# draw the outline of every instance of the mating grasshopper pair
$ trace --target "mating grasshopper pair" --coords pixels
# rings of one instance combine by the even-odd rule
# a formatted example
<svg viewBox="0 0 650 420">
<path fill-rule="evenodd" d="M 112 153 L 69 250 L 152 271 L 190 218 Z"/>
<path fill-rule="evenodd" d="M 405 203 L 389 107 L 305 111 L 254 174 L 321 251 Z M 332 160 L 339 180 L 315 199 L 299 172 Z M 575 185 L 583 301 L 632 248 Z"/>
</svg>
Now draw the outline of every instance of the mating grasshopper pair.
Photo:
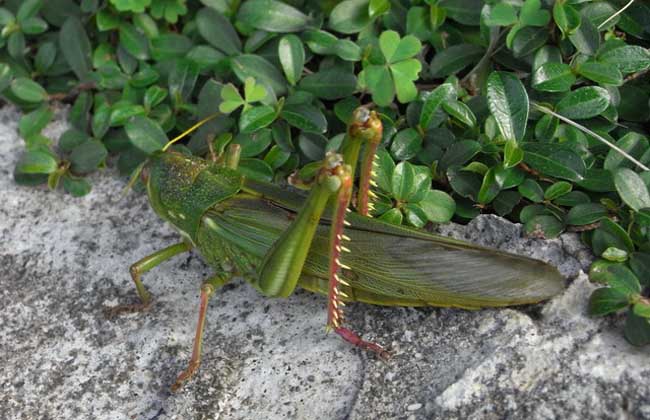
<svg viewBox="0 0 650 420">
<path fill-rule="evenodd" d="M 151 205 L 157 214 L 176 228 L 183 237 L 183 241 L 155 253 L 135 263 L 130 270 L 142 303 L 136 308 L 146 308 L 152 300 L 141 280 L 141 275 L 171 257 L 195 248 L 217 272 L 201 286 L 198 322 L 192 356 L 187 369 L 181 373 L 172 389 L 179 389 L 199 367 L 203 332 L 209 300 L 216 290 L 235 276 L 241 276 L 268 297 L 288 297 L 298 286 L 327 295 L 327 327 L 355 346 L 375 352 L 383 359 L 390 355 L 379 345 L 362 339 L 344 325 L 343 307 L 349 300 L 381 305 L 458 307 L 471 309 L 489 306 L 496 307 L 537 302 L 553 296 L 563 288 L 563 279 L 555 268 L 540 261 L 491 249 L 401 226 L 396 226 L 368 217 L 373 194 L 371 190 L 375 152 L 382 135 L 381 121 L 375 112 L 360 107 L 355 112 L 340 154 L 328 153 L 312 182 L 308 197 L 269 184 L 245 178 L 238 170 L 238 148 L 233 146 L 221 159 L 206 160 L 166 150 L 171 143 L 148 159 L 141 172 Z M 362 154 L 355 213 L 350 210 L 357 164 Z"/>
</svg>

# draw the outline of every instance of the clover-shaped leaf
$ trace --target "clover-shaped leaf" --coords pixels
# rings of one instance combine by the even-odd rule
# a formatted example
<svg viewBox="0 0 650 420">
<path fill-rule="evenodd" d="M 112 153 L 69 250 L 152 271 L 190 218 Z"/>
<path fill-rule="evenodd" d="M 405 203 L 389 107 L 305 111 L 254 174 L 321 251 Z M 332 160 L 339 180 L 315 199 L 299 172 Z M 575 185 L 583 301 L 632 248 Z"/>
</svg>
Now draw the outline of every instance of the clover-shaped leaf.
<svg viewBox="0 0 650 420">
<path fill-rule="evenodd" d="M 155 0 L 151 5 L 150 10 L 151 16 L 157 19 L 163 18 L 170 23 L 175 23 L 178 21 L 178 17 L 186 14 L 188 10 L 185 4 L 187 0 Z"/>
<path fill-rule="evenodd" d="M 506 42 L 508 48 L 512 49 L 514 39 L 518 32 L 522 29 L 529 26 L 540 27 L 546 26 L 550 20 L 550 12 L 541 8 L 541 0 L 526 0 L 522 6 L 517 23 L 514 24 L 507 35 Z"/>
<path fill-rule="evenodd" d="M 254 78 L 250 77 L 245 79 L 244 86 L 244 96 L 242 97 L 237 88 L 232 84 L 228 84 L 223 87 L 221 91 L 221 97 L 223 101 L 219 106 L 219 110 L 224 113 L 231 113 L 242 105 L 244 111 L 248 110 L 253 102 L 258 102 L 265 98 L 267 94 L 266 88 L 262 85 L 256 84 Z"/>
<path fill-rule="evenodd" d="M 136 13 L 143 13 L 147 7 L 151 4 L 151 0 L 110 0 L 110 3 L 113 4 L 118 11 L 130 11 Z"/>
<path fill-rule="evenodd" d="M 421 43 L 415 36 L 408 35 L 401 39 L 397 32 L 391 30 L 382 32 L 379 38 L 379 46 L 386 63 L 381 65 L 373 64 L 367 66 L 364 70 L 366 85 L 372 93 L 373 99 L 377 105 L 386 106 L 392 102 L 396 93 L 398 100 L 402 103 L 410 102 L 417 97 L 417 90 L 413 81 L 417 79 L 421 68 L 421 63 L 417 59 L 411 58 L 421 50 Z"/>
</svg>

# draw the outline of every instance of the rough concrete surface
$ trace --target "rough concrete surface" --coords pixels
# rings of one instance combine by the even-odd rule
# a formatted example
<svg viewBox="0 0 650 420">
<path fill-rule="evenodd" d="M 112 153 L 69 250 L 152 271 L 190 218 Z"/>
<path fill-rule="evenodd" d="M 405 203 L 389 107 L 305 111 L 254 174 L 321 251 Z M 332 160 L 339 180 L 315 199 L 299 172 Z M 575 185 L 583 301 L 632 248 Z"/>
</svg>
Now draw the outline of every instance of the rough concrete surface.
<svg viewBox="0 0 650 420">
<path fill-rule="evenodd" d="M 324 334 L 325 299 L 302 291 L 285 300 L 265 299 L 242 281 L 226 287 L 210 304 L 203 363 L 198 375 L 181 392 L 170 394 L 169 387 L 189 359 L 196 318 L 199 286 L 211 270 L 194 254 L 179 256 L 143 276 L 156 300 L 151 311 L 110 320 L 104 316 L 104 308 L 136 300 L 127 267 L 134 261 L 177 240 L 177 234 L 153 215 L 143 195 L 117 200 L 124 183 L 110 168 L 91 177 L 93 191 L 79 199 L 45 189 L 16 186 L 11 175 L 23 147 L 15 132 L 19 115 L 13 108 L 0 109 L 0 361 L 0 417 L 11 419 L 294 419 L 617 418 L 650 418 L 650 356 L 647 349 L 634 348 L 623 341 L 621 318 L 592 319 L 586 313 L 586 303 L 592 288 L 583 272 L 590 263 L 590 254 L 571 233 L 550 241 L 523 238 L 520 227 L 493 216 L 481 216 L 467 227 L 451 225 L 438 227 L 441 233 L 544 259 L 559 267 L 570 283 L 566 291 L 546 304 L 507 309 L 471 311 L 448 309 L 383 308 L 360 304 L 348 305 L 350 327 L 391 348 L 397 354 L 388 364 L 351 347 L 336 337 Z M 63 110 L 45 133 L 57 137 L 65 128 Z"/>
</svg>

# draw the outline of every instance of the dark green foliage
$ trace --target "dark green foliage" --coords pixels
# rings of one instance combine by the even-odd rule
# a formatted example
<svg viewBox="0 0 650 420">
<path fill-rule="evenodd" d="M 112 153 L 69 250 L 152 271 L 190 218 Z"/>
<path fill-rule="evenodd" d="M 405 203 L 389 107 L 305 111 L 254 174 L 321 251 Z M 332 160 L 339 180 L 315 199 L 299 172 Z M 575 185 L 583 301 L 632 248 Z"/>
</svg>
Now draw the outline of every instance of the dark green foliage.
<svg viewBox="0 0 650 420">
<path fill-rule="evenodd" d="M 242 173 L 254 179 L 281 182 L 296 171 L 307 177 L 326 151 L 339 149 L 353 108 L 372 100 L 384 123 L 383 140 L 377 156 L 375 216 L 392 223 L 422 226 L 429 222 L 466 221 L 481 213 L 495 213 L 521 223 L 530 236 L 552 238 L 567 230 L 578 230 L 600 260 L 591 271 L 592 278 L 605 284 L 590 299 L 591 312 L 602 315 L 630 307 L 624 336 L 637 345 L 650 341 L 650 305 L 647 288 L 650 284 L 650 147 L 647 127 L 650 120 L 650 8 L 640 1 L 616 16 L 624 1 L 347 0 L 336 2 L 309 0 L 90 0 L 7 0 L 0 8 L 0 91 L 4 100 L 24 109 L 19 128 L 26 150 L 15 168 L 15 181 L 30 185 L 45 184 L 79 197 L 91 191 L 85 175 L 114 161 L 125 176 L 165 143 L 203 118 L 222 112 L 191 135 L 184 152 L 219 157 L 231 141 L 242 145 Z M 70 128 L 58 139 L 49 139 L 40 132 L 53 119 L 52 101 L 68 102 Z"/>
</svg>

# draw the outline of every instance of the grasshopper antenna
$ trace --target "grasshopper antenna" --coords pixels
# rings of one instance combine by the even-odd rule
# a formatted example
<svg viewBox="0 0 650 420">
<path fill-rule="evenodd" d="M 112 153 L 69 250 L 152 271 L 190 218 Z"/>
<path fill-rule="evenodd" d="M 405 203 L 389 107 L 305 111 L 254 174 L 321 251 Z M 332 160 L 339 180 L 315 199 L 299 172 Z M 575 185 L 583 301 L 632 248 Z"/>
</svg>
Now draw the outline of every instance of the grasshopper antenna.
<svg viewBox="0 0 650 420">
<path fill-rule="evenodd" d="M 168 142 L 162 149 L 163 153 L 173 144 L 177 142 L 203 125 L 213 119 L 222 114 L 220 112 L 216 112 L 201 120 Z"/>
</svg>

